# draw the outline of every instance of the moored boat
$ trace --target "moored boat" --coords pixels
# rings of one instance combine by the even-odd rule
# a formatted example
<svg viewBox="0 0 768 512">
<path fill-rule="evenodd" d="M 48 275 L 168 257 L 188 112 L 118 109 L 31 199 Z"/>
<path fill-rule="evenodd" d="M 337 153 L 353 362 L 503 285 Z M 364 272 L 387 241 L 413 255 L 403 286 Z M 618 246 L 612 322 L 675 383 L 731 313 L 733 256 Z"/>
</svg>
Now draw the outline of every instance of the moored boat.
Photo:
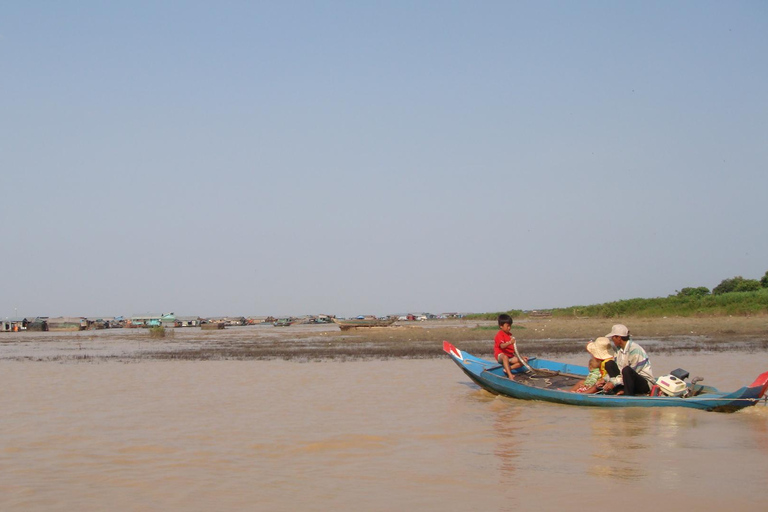
<svg viewBox="0 0 768 512">
<path fill-rule="evenodd" d="M 374 317 L 374 318 L 341 319 L 333 318 L 334 323 L 338 325 L 341 330 L 347 330 L 355 328 L 385 327 L 392 325 L 396 320 L 395 318 L 383 319 L 379 319 Z"/>
<path fill-rule="evenodd" d="M 687 392 L 679 396 L 632 396 L 599 394 L 583 394 L 570 391 L 574 384 L 587 376 L 587 367 L 531 357 L 528 362 L 530 369 L 522 368 L 515 370 L 515 380 L 508 379 L 501 365 L 495 362 L 479 358 L 461 350 L 446 341 L 443 345 L 443 349 L 471 380 L 487 391 L 517 399 L 546 401 L 561 404 L 609 407 L 685 407 L 718 412 L 733 412 L 754 405 L 764 399 L 768 386 L 768 372 L 763 373 L 751 384 L 732 392 L 722 392 L 713 387 L 687 383 Z"/>
</svg>

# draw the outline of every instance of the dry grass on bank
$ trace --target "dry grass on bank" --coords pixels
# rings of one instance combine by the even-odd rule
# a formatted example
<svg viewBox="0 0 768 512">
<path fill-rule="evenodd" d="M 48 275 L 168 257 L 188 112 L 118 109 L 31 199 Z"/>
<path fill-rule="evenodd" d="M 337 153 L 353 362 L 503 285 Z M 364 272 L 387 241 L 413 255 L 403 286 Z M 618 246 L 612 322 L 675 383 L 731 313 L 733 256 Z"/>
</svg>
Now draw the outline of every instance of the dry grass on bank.
<svg viewBox="0 0 768 512">
<path fill-rule="evenodd" d="M 521 323 L 526 329 L 520 332 L 519 339 L 591 339 L 609 332 L 613 324 L 622 323 L 628 326 L 635 339 L 650 338 L 666 340 L 672 337 L 681 336 L 702 336 L 712 340 L 727 342 L 730 337 L 753 337 L 768 336 L 768 316 L 750 316 L 748 317 L 685 317 L 598 319 L 585 318 L 563 319 L 544 319 L 528 320 Z"/>
<path fill-rule="evenodd" d="M 546 318 L 519 321 L 513 325 L 513 335 L 521 342 L 528 340 L 589 340 L 606 334 L 614 323 L 625 323 L 635 339 L 649 339 L 669 340 L 676 337 L 700 336 L 712 341 L 727 342 L 734 338 L 751 338 L 768 337 L 768 316 L 753 317 L 683 318 L 566 319 Z M 334 332 L 322 333 L 328 338 L 343 338 L 350 342 L 369 342 L 440 341 L 445 340 L 453 342 L 492 340 L 496 333 L 496 326 L 491 322 L 467 322 L 448 324 L 444 328 L 438 323 L 432 323 L 369 329 L 360 328 L 344 332 Z"/>
</svg>

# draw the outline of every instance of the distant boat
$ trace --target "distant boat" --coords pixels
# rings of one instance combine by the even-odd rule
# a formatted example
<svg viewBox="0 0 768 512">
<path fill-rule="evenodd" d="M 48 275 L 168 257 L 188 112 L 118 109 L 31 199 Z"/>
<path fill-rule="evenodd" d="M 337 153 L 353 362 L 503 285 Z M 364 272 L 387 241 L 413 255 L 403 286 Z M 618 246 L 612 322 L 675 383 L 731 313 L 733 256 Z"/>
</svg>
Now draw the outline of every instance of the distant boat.
<svg viewBox="0 0 768 512">
<path fill-rule="evenodd" d="M 290 319 L 282 318 L 284 319 L 279 319 L 272 324 L 276 327 L 286 327 L 292 325 L 293 323 Z"/>
<path fill-rule="evenodd" d="M 207 323 L 202 323 L 201 326 L 200 326 L 202 330 L 217 330 L 224 329 L 225 327 L 225 323 L 223 322 L 215 322 L 213 323 L 209 322 L 205 322 Z"/>
<path fill-rule="evenodd" d="M 355 328 L 385 327 L 392 325 L 396 320 L 395 318 L 388 319 L 368 318 L 346 319 L 342 320 L 334 318 L 333 321 L 338 325 L 341 330 L 347 330 Z"/>
</svg>

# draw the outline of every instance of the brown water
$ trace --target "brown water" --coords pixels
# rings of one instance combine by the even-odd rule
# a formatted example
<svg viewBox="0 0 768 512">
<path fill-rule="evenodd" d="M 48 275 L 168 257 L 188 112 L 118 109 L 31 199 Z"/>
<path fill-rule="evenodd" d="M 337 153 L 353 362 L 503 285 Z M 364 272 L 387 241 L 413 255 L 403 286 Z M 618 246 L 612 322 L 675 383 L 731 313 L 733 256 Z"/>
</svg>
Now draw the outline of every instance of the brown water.
<svg viewBox="0 0 768 512">
<path fill-rule="evenodd" d="M 544 511 L 563 507 L 635 510 L 750 510 L 768 507 L 768 407 L 760 405 L 732 415 L 680 409 L 591 409 L 506 399 L 479 390 L 447 357 L 443 359 L 305 363 L 280 361 L 0 362 L 0 510 L 269 510 L 368 510 L 518 510 L 527 505 Z M 657 356 L 653 361 L 658 374 L 681 365 L 696 374 L 713 376 L 704 382 L 729 390 L 750 382 L 768 367 L 767 353 Z"/>
</svg>

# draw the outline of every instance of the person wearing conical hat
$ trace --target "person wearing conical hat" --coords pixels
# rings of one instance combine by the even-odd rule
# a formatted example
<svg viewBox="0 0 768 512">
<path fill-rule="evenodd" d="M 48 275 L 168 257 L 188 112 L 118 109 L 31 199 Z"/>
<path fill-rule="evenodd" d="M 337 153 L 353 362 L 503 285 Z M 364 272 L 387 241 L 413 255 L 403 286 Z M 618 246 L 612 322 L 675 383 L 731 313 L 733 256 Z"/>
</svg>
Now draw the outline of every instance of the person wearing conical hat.
<svg viewBox="0 0 768 512">
<path fill-rule="evenodd" d="M 592 356 L 588 362 L 589 373 L 586 379 L 580 381 L 570 389 L 574 392 L 590 394 L 599 391 L 603 386 L 609 373 L 610 365 L 616 366 L 614 360 L 615 352 L 610 340 L 605 337 L 599 337 L 585 345 L 587 352 Z M 611 374 L 619 375 L 618 368 Z"/>
</svg>

